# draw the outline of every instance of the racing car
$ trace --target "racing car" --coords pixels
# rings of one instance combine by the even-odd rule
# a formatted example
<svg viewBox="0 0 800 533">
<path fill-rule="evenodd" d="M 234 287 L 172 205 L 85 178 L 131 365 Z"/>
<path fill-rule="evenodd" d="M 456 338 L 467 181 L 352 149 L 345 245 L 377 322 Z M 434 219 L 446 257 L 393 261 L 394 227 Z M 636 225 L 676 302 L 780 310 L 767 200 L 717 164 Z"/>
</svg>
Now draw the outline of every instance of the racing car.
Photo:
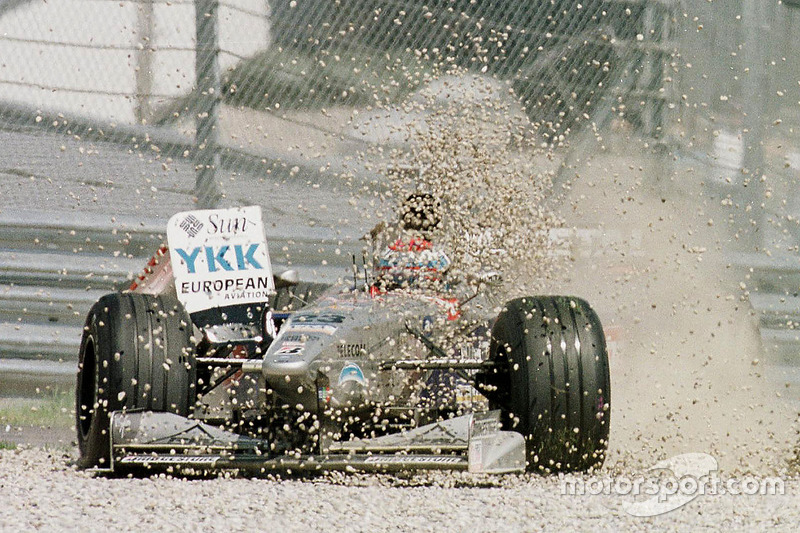
<svg viewBox="0 0 800 533">
<path fill-rule="evenodd" d="M 358 266 L 331 286 L 299 281 L 297 271 L 272 268 L 259 206 L 189 211 L 176 214 L 168 221 L 167 240 L 127 290 L 102 296 L 88 312 L 80 346 L 76 401 L 76 423 L 80 467 L 102 472 L 213 471 L 223 469 L 252 473 L 338 470 L 382 472 L 427 469 L 464 470 L 481 473 L 583 471 L 603 464 L 609 435 L 610 378 L 605 336 L 597 315 L 583 298 L 564 296 L 527 296 L 497 304 L 495 295 L 499 275 L 482 272 L 461 283 L 445 278 L 448 256 L 424 238 L 394 241 Z"/>
</svg>

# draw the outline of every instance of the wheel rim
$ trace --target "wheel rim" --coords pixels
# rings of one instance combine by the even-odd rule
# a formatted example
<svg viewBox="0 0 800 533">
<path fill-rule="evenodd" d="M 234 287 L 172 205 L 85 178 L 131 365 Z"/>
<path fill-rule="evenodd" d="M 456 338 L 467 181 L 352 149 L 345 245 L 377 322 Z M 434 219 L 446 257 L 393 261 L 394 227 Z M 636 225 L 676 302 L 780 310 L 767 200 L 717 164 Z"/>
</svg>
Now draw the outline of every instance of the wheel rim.
<svg viewBox="0 0 800 533">
<path fill-rule="evenodd" d="M 80 386 L 78 400 L 78 425 L 82 437 L 86 437 L 90 430 L 97 403 L 97 394 L 95 378 L 96 370 L 96 363 L 95 350 L 93 341 L 90 337 L 86 342 L 84 349 L 84 354 L 82 366 L 80 374 Z"/>
</svg>

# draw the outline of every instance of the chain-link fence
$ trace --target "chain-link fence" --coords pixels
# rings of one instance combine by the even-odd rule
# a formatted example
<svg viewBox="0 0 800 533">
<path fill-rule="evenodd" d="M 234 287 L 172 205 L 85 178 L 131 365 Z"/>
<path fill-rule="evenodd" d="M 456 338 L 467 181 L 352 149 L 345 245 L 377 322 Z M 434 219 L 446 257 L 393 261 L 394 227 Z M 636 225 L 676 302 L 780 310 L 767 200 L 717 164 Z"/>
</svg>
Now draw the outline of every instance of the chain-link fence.
<svg viewBox="0 0 800 533">
<path fill-rule="evenodd" d="M 308 0 L 205 0 L 189 1 L 33 0 L 0 3 L 0 43 L 5 61 L 0 74 L 2 120 L 9 125 L 27 124 L 73 132 L 102 132 L 107 138 L 149 135 L 167 154 L 190 152 L 198 167 L 197 193 L 203 203 L 216 204 L 220 193 L 212 171 L 225 163 L 256 173 L 283 166 L 343 169 L 347 155 L 388 139 L 358 128 L 372 109 L 396 106 L 437 77 L 457 68 L 503 81 L 514 94 L 545 143 L 562 145 L 572 132 L 589 123 L 606 123 L 615 115 L 624 117 L 645 135 L 663 138 L 668 132 L 675 103 L 673 60 L 679 11 L 674 1 L 582 0 L 485 2 L 442 0 L 426 3 L 391 0 L 348 1 Z"/>
<path fill-rule="evenodd" d="M 681 146 L 687 154 L 693 154 L 713 163 L 707 184 L 732 208 L 744 249 L 783 253 L 796 251 L 800 236 L 797 220 L 800 207 L 797 191 L 800 166 L 800 69 L 796 60 L 800 45 L 800 10 L 787 6 L 785 2 L 763 2 L 741 1 L 718 6 L 694 5 L 684 18 L 685 29 L 681 56 L 678 62 L 681 72 Z"/>
<path fill-rule="evenodd" d="M 311 0 L 147 0 L 125 1 L 97 0 L 6 0 L 0 3 L 0 47 L 2 51 L 0 117 L 7 126 L 31 125 L 59 131 L 102 131 L 109 138 L 148 134 L 182 154 L 187 148 L 204 168 L 229 161 L 257 174 L 277 161 L 318 169 L 318 158 L 331 166 L 367 143 L 386 140 L 355 131 L 360 111 L 399 104 L 434 78 L 455 66 L 506 82 L 545 141 L 555 144 L 585 124 L 624 120 L 645 135 L 678 141 L 679 147 L 718 151 L 730 135 L 759 136 L 749 146 L 761 146 L 762 138 L 791 136 L 797 119 L 798 63 L 793 60 L 800 46 L 797 11 L 781 2 L 741 0 L 714 5 L 666 0 L 532 0 L 509 2 L 442 0 L 423 3 L 394 0 L 343 1 Z M 751 166 L 762 166 L 758 149 L 744 151 Z M 299 140 L 317 145 L 316 150 L 288 150 Z"/>
</svg>

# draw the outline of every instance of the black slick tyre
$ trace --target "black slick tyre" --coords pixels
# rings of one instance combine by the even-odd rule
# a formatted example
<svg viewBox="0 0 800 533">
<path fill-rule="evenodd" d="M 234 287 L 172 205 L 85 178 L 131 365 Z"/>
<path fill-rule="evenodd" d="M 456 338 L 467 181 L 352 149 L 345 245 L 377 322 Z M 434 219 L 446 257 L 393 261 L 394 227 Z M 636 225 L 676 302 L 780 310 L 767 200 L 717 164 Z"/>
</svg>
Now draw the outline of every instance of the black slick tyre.
<svg viewBox="0 0 800 533">
<path fill-rule="evenodd" d="M 610 411 L 610 382 L 608 358 L 604 334 L 599 319 L 587 302 L 579 298 L 559 296 L 537 296 L 516 299 L 508 302 L 493 326 L 490 348 L 495 370 L 483 380 L 492 385 L 489 397 L 492 404 L 503 411 L 505 427 L 521 433 L 526 439 L 527 470 L 547 473 L 561 471 L 584 471 L 600 467 L 605 458 L 609 433 Z"/>
<path fill-rule="evenodd" d="M 192 412 L 196 399 L 196 363 L 192 336 L 193 328 L 190 316 L 175 298 L 137 293 L 113 293 L 102 297 L 94 304 L 87 317 L 80 346 L 76 396 L 76 427 L 80 455 L 77 465 L 82 468 L 108 467 L 110 454 L 109 427 L 110 412 L 139 409 L 175 413 L 186 416 Z"/>
</svg>

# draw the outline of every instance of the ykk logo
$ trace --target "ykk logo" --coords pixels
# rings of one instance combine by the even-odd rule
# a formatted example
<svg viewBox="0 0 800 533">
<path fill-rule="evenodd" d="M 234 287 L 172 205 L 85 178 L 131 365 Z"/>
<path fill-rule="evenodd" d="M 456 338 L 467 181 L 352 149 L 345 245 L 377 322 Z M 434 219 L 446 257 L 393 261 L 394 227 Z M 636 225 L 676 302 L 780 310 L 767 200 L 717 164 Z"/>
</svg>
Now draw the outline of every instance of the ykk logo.
<svg viewBox="0 0 800 533">
<path fill-rule="evenodd" d="M 196 273 L 196 266 L 197 260 L 203 250 L 204 250 L 205 257 L 209 272 L 216 272 L 220 270 L 230 271 L 239 270 L 246 270 L 250 267 L 253 269 L 263 269 L 262 265 L 255 259 L 254 254 L 258 249 L 259 243 L 244 245 L 237 244 L 233 246 L 235 265 L 236 269 L 226 257 L 231 247 L 227 245 L 216 248 L 212 246 L 196 247 L 190 251 L 180 248 L 176 248 L 176 251 L 185 262 L 190 274 Z"/>
</svg>

